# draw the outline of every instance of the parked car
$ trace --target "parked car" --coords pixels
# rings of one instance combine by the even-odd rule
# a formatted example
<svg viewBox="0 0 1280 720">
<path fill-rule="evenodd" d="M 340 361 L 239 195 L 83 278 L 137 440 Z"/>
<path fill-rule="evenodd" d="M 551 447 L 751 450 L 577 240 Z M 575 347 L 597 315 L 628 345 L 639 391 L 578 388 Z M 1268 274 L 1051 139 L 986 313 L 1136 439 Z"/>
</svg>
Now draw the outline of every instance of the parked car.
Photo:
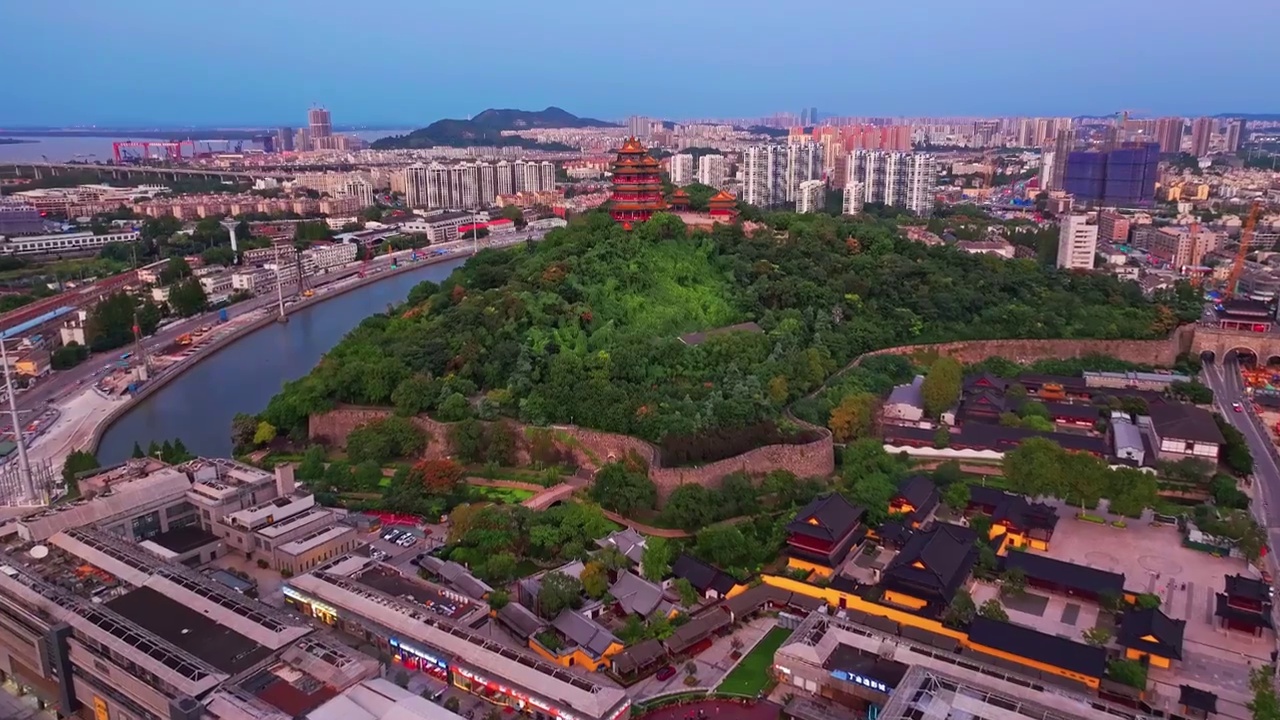
<svg viewBox="0 0 1280 720">
<path fill-rule="evenodd" d="M 676 675 L 676 670 L 673 666 L 669 665 L 660 669 L 656 674 L 656 678 L 660 681 L 664 681 L 669 679 Z"/>
</svg>

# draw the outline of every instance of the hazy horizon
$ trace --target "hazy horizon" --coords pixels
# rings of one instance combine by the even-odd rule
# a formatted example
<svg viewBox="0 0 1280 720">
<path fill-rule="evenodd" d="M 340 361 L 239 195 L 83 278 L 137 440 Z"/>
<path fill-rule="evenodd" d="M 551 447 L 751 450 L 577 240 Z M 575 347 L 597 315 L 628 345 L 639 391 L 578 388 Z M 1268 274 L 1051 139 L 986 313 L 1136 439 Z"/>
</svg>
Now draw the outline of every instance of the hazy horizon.
<svg viewBox="0 0 1280 720">
<path fill-rule="evenodd" d="M 385 0 L 373 11 L 335 0 L 252 2 L 245 0 L 194 0 L 179 6 L 159 0 L 121 0 L 115 3 L 13 4 L 6 7 L 10 57 L 24 57 L 24 71 L 8 76 L 0 126 L 302 126 L 310 105 L 328 106 L 335 124 L 421 127 L 441 118 L 464 118 L 491 107 L 537 110 L 553 104 L 577 115 L 616 121 L 634 114 L 673 119 L 758 117 L 816 106 L 822 116 L 1102 116 L 1129 108 L 1137 116 L 1280 112 L 1264 94 L 1280 55 L 1269 31 L 1280 23 L 1280 4 L 1270 0 L 1239 0 L 1217 34 L 1189 20 L 1204 15 L 1203 3 L 1169 0 L 1156 11 L 1138 0 L 1081 0 L 1068 6 L 995 0 L 977 6 L 929 0 L 905 6 L 817 0 L 799 7 L 761 0 L 688 2 L 659 0 L 626 9 L 575 0 L 536 4 L 499 0 L 484 5 L 432 6 L 407 0 Z"/>
</svg>

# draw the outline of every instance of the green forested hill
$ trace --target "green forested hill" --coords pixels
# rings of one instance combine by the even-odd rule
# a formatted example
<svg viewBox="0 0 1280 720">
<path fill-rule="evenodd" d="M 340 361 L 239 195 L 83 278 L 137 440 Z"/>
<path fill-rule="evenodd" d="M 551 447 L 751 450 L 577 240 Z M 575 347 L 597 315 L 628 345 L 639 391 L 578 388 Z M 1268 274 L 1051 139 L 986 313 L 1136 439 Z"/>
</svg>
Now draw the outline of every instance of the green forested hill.
<svg viewBox="0 0 1280 720">
<path fill-rule="evenodd" d="M 1101 274 L 1064 273 L 1022 260 L 1010 261 L 902 240 L 891 220 L 777 213 L 764 217 L 770 227 L 745 238 L 740 228 L 724 226 L 687 235 L 680 219 L 663 214 L 627 233 L 601 213 L 592 213 L 551 234 L 541 243 L 509 251 L 483 251 L 439 285 L 423 282 L 393 314 L 371 316 L 330 352 L 310 375 L 289 385 L 271 401 L 262 417 L 280 429 L 304 429 L 307 415 L 339 402 L 395 406 L 406 414 L 429 412 L 442 419 L 508 416 L 534 423 L 570 423 L 677 444 L 763 432 L 787 404 L 816 386 L 861 352 L 897 344 L 963 339 L 1025 337 L 1155 338 L 1199 313 L 1193 288 L 1149 302 L 1135 285 Z M 753 320 L 766 332 L 713 336 L 699 346 L 684 346 L 677 335 Z"/>
</svg>

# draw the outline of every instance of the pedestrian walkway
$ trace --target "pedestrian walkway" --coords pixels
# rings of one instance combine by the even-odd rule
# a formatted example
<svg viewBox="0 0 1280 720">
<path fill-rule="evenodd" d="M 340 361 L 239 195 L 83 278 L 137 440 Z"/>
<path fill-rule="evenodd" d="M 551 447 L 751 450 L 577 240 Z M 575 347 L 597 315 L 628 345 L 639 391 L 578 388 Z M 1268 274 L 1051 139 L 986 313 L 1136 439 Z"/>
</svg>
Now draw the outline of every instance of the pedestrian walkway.
<svg viewBox="0 0 1280 720">
<path fill-rule="evenodd" d="M 700 718 L 707 720 L 777 720 L 781 715 L 781 707 L 770 702 L 762 702 L 746 704 L 729 700 L 711 699 L 673 706 L 654 711 L 648 714 L 638 715 L 636 720 L 696 720 Z"/>
<path fill-rule="evenodd" d="M 4 690 L 0 690 L 0 718 L 7 720 L 54 720 L 54 715 L 47 711 L 40 711 L 30 704 L 29 699 L 20 698 Z"/>
</svg>

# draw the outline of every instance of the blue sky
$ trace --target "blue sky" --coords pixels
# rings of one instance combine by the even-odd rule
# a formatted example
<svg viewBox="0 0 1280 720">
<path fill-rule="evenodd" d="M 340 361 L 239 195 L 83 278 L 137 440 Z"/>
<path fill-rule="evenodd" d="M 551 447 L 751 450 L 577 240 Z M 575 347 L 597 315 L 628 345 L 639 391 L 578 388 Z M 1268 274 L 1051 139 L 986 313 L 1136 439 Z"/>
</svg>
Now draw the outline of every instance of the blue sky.
<svg viewBox="0 0 1280 720">
<path fill-rule="evenodd" d="M 377 0 L 369 3 L 328 0 L 74 0 L 0 3 L 8 72 L 0 102 L 0 124 L 303 124 L 308 105 L 329 106 L 335 123 L 390 123 L 419 127 L 441 117 L 464 117 L 491 106 L 536 109 L 555 104 L 577 114 L 612 119 L 638 114 L 672 118 L 756 116 L 816 105 L 824 115 L 1051 115 L 1104 114 L 1127 108 L 1146 114 L 1208 114 L 1222 112 L 1280 112 L 1274 70 L 1280 63 L 1278 0 L 1237 0 L 1214 4 L 1196 0 L 1077 0 L 1073 2 L 916 0 L 645 0 L 636 2 L 612 0 Z"/>
</svg>

